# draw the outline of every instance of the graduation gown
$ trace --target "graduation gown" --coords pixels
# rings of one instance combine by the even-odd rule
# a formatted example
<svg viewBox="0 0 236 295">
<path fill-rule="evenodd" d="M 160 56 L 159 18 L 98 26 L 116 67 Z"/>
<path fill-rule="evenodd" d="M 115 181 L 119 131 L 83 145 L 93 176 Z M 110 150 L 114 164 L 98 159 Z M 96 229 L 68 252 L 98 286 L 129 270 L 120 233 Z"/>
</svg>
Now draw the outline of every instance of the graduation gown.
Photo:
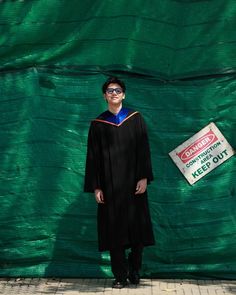
<svg viewBox="0 0 236 295">
<path fill-rule="evenodd" d="M 148 204 L 147 191 L 142 194 L 135 195 L 136 185 L 140 179 L 147 178 L 149 184 L 153 179 L 149 146 L 145 123 L 140 113 L 128 109 L 122 108 L 117 116 L 108 111 L 105 112 L 91 122 L 88 137 L 87 154 L 84 189 L 85 192 L 94 192 L 95 188 L 103 191 L 105 202 L 104 204 L 98 204 L 97 221 L 99 251 L 103 251 L 120 246 L 129 247 L 136 244 L 142 244 L 145 246 L 154 244 L 154 239 Z"/>
</svg>

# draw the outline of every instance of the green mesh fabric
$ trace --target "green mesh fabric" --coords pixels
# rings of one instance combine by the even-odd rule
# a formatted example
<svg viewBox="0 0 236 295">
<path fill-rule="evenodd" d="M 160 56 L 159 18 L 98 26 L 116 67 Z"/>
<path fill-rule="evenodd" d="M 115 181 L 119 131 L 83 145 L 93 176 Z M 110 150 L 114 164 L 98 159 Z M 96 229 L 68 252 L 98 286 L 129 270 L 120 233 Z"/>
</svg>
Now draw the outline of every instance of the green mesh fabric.
<svg viewBox="0 0 236 295">
<path fill-rule="evenodd" d="M 1 231 L 0 254 L 0 276 L 14 276 L 111 277 L 109 254 L 97 252 L 96 205 L 93 195 L 83 193 L 83 185 L 88 127 L 91 120 L 108 107 L 102 98 L 101 85 L 109 75 L 116 74 L 127 83 L 126 106 L 142 112 L 148 127 L 155 180 L 149 188 L 149 200 L 156 241 L 156 246 L 145 248 L 142 275 L 149 277 L 197 277 L 236 278 L 236 178 L 235 157 L 233 157 L 193 185 L 189 184 L 167 154 L 212 121 L 215 123 L 234 148 L 236 144 L 236 102 L 235 98 L 236 84 L 236 36 L 234 31 L 236 24 L 236 5 L 235 1 L 139 1 L 80 1 L 50 0 L 0 1 L 0 103 L 1 107 L 0 126 L 0 198 L 1 202 L 0 223 Z"/>
</svg>

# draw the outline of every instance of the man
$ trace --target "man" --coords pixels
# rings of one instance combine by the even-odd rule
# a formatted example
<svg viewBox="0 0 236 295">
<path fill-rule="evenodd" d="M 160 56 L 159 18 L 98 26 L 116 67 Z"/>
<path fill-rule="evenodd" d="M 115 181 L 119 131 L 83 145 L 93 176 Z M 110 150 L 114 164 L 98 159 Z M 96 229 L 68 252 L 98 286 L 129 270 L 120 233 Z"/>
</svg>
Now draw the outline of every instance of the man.
<svg viewBox="0 0 236 295">
<path fill-rule="evenodd" d="M 147 186 L 153 179 L 149 146 L 145 123 L 140 113 L 123 107 L 122 103 L 125 98 L 125 92 L 126 88 L 123 82 L 115 77 L 111 77 L 105 82 L 102 88 L 104 97 L 108 104 L 108 110 L 103 113 L 91 122 L 88 138 L 88 144 L 85 179 L 85 192 L 94 192 L 96 200 L 98 204 L 98 213 L 97 218 L 99 251 L 110 251 L 111 262 L 111 266 L 115 279 L 113 283 L 113 288 L 122 288 L 127 285 L 127 277 L 131 283 L 138 284 L 140 279 L 139 272 L 141 268 L 143 246 L 154 245 L 154 239 L 147 198 Z M 127 262 L 126 255 L 126 249 L 131 248 Z"/>
</svg>

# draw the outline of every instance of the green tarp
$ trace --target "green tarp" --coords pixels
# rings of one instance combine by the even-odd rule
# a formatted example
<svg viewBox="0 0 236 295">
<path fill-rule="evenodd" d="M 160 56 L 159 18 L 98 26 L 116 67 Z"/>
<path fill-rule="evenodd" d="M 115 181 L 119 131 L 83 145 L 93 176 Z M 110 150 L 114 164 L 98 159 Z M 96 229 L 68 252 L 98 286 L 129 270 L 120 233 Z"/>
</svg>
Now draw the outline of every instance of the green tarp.
<svg viewBox="0 0 236 295">
<path fill-rule="evenodd" d="M 109 75 L 117 75 L 127 83 L 127 92 L 125 105 L 142 113 L 148 126 L 155 180 L 149 188 L 149 199 L 156 241 L 156 246 L 145 249 L 142 275 L 150 277 L 197 277 L 236 278 L 236 178 L 235 157 L 233 157 L 191 187 L 167 154 L 212 121 L 215 123 L 234 148 L 236 144 L 236 96 L 236 36 L 234 32 L 236 25 L 236 3 L 232 1 L 123 1 L 28 0 L 2 1 L 0 3 L 0 109 L 0 199 L 1 203 L 0 220 L 1 235 L 0 246 L 0 276 L 9 276 L 111 277 L 109 254 L 97 252 L 96 215 L 96 205 L 93 195 L 83 193 L 83 182 L 88 128 L 91 120 L 107 108 L 102 96 L 101 85 Z"/>
</svg>

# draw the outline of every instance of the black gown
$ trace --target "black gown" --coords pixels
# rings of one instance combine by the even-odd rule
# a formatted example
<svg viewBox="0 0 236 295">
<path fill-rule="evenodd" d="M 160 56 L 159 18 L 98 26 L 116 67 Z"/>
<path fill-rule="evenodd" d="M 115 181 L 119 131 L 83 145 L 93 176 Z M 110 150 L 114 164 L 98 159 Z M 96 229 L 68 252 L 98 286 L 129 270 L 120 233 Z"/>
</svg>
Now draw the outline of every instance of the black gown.
<svg viewBox="0 0 236 295">
<path fill-rule="evenodd" d="M 95 189 L 101 189 L 104 194 L 105 204 L 98 204 L 97 224 L 98 232 L 98 245 L 99 251 L 103 251 L 122 246 L 127 247 L 138 244 L 145 246 L 154 244 L 154 239 L 148 204 L 147 192 L 135 196 L 136 184 L 140 179 L 147 178 L 149 184 L 153 179 L 149 146 L 145 123 L 140 113 L 125 108 L 127 114 L 120 123 L 114 123 L 115 115 L 107 111 L 103 113 L 96 119 L 91 122 L 88 138 L 84 192 L 94 192 Z M 108 117 L 114 117 L 110 121 Z"/>
</svg>

